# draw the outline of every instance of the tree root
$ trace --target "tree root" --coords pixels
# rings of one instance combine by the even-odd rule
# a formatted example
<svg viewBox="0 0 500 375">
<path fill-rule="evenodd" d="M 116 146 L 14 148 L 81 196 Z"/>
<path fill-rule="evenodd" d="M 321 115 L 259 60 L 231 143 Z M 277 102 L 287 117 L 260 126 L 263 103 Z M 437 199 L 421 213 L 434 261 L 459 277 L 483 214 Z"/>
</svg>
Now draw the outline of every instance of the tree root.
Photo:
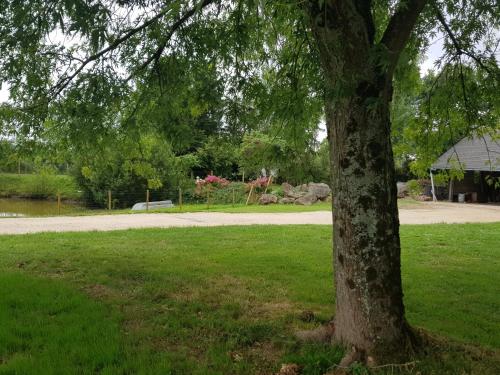
<svg viewBox="0 0 500 375">
<path fill-rule="evenodd" d="M 311 343 L 331 343 L 332 341 L 335 329 L 333 321 L 329 321 L 326 325 L 323 325 L 311 330 L 304 330 L 296 332 L 297 338 L 301 341 Z"/>
<path fill-rule="evenodd" d="M 364 351 L 360 351 L 358 350 L 354 347 L 352 347 L 350 351 L 348 351 L 340 362 L 338 366 L 340 368 L 348 369 L 352 364 L 353 364 L 357 362 L 360 363 L 366 363 L 366 355 Z"/>
</svg>

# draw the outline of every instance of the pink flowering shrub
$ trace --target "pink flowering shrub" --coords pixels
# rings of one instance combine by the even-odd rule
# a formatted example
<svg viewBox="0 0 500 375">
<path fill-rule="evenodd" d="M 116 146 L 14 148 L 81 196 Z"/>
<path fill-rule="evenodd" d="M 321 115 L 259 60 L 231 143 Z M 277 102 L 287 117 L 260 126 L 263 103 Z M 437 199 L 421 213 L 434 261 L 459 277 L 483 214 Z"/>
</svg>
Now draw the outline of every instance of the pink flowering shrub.
<svg viewBox="0 0 500 375">
<path fill-rule="evenodd" d="M 256 179 L 249 182 L 249 186 L 253 186 L 255 190 L 256 189 L 260 189 L 264 188 L 268 185 L 269 179 L 269 177 L 260 177 Z"/>
<path fill-rule="evenodd" d="M 218 189 L 226 186 L 231 183 L 227 179 L 223 178 L 213 175 L 208 175 L 205 179 L 201 179 L 197 178 L 195 182 L 196 186 L 195 191 L 197 195 L 202 195 L 204 191 L 209 190 Z"/>
<path fill-rule="evenodd" d="M 200 181 L 204 181 L 205 184 L 218 184 L 222 186 L 229 184 L 229 182 L 227 179 L 223 178 L 213 175 L 209 175 L 203 180 Z"/>
</svg>

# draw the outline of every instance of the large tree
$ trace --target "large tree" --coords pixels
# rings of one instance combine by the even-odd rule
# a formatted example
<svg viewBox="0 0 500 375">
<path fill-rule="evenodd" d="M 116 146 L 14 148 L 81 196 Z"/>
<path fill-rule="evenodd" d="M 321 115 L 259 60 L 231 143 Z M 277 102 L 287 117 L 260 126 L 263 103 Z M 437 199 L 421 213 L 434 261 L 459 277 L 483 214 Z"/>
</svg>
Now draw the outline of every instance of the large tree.
<svg viewBox="0 0 500 375">
<path fill-rule="evenodd" d="M 287 1 L 227 0 L 127 0 L 117 1 L 77 0 L 55 1 L 1 0 L 0 5 L 0 79 L 10 84 L 12 101 L 19 107 L 18 122 L 31 134 L 63 106 L 65 97 L 78 91 L 87 92 L 77 100 L 92 100 L 98 110 L 109 111 L 108 104 L 117 104 L 112 98 L 129 96 L 151 78 L 161 80 L 170 73 L 159 68 L 166 55 L 201 61 L 226 78 L 224 91 L 229 103 L 223 116 L 227 128 L 242 127 L 241 119 L 266 118 L 273 123 L 307 125 L 308 119 L 317 119 L 317 103 L 322 100 L 330 147 L 334 201 L 334 260 L 336 293 L 335 340 L 355 348 L 356 356 L 384 361 L 398 354 L 407 355 L 415 343 L 414 336 L 405 319 L 401 278 L 399 226 L 391 138 L 390 111 L 394 79 L 403 65 L 414 65 L 421 51 L 438 30 L 444 35 L 446 55 L 441 64 L 474 65 L 484 70 L 486 82 L 498 82 L 498 70 L 495 55 L 500 15 L 496 0 L 444 1 L 414 0 L 292 0 Z M 87 90 L 97 77 L 110 86 L 101 93 Z M 459 79 L 465 80 L 464 74 L 458 74 Z M 466 110 L 469 121 L 473 114 Z"/>
</svg>

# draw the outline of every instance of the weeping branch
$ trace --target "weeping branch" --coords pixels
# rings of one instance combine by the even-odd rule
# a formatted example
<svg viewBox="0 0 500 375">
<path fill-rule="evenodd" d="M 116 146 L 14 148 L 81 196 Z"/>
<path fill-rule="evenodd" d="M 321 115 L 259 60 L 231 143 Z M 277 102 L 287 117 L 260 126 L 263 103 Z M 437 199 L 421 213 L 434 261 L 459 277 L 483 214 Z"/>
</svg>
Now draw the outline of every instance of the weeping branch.
<svg viewBox="0 0 500 375">
<path fill-rule="evenodd" d="M 61 93 L 79 73 L 81 73 L 87 65 L 99 59 L 108 53 L 118 48 L 121 44 L 130 39 L 130 38 L 154 24 L 171 12 L 171 8 L 168 8 L 161 11 L 153 17 L 136 27 L 128 30 L 125 34 L 119 37 L 106 47 L 94 54 L 89 56 L 84 60 L 81 63 L 73 73 L 60 78 L 58 82 L 49 91 L 49 97 L 55 97 Z M 198 11 L 215 1 L 216 0 L 203 0 L 203 1 L 185 12 L 172 26 L 165 40 L 158 49 L 142 66 L 146 67 L 150 63 L 159 57 L 165 48 L 172 35 L 193 15 Z"/>
<path fill-rule="evenodd" d="M 134 75 L 148 67 L 154 61 L 156 65 L 162 55 L 174 33 L 188 21 L 196 12 L 209 5 L 217 1 L 215 0 L 203 0 L 200 4 L 192 8 L 187 11 L 171 26 L 170 30 L 162 42 L 158 47 L 155 52 L 144 61 L 127 79 L 127 80 L 131 79 Z"/>
<path fill-rule="evenodd" d="M 471 58 L 484 70 L 489 74 L 493 74 L 492 70 L 487 66 L 483 62 L 480 57 L 477 56 L 471 52 L 464 49 L 461 45 L 457 38 L 447 23 L 445 18 L 435 3 L 433 3 L 433 7 L 436 14 L 438 20 L 447 34 L 456 50 L 456 54 L 460 56 L 461 55 L 465 55 Z"/>
</svg>

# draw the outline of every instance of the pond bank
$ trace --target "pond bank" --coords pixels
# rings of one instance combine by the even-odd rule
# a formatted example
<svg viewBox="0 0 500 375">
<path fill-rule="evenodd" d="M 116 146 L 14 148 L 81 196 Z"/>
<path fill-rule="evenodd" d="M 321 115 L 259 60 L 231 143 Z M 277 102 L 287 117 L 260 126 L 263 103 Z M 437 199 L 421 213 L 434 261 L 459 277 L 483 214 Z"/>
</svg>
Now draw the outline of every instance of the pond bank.
<svg viewBox="0 0 500 375">
<path fill-rule="evenodd" d="M 59 208 L 57 200 L 41 200 L 17 198 L 0 198 L 0 217 L 32 216 L 53 216 L 61 214 L 74 214 L 85 210 L 84 206 L 75 201 L 65 200 L 62 201 Z"/>
<path fill-rule="evenodd" d="M 55 200 L 59 194 L 63 200 L 80 200 L 81 194 L 73 177 L 68 175 L 60 175 L 44 173 L 38 174 L 24 174 L 0 173 L 0 198 L 14 198 L 12 197 L 35 199 L 51 199 Z"/>
</svg>

